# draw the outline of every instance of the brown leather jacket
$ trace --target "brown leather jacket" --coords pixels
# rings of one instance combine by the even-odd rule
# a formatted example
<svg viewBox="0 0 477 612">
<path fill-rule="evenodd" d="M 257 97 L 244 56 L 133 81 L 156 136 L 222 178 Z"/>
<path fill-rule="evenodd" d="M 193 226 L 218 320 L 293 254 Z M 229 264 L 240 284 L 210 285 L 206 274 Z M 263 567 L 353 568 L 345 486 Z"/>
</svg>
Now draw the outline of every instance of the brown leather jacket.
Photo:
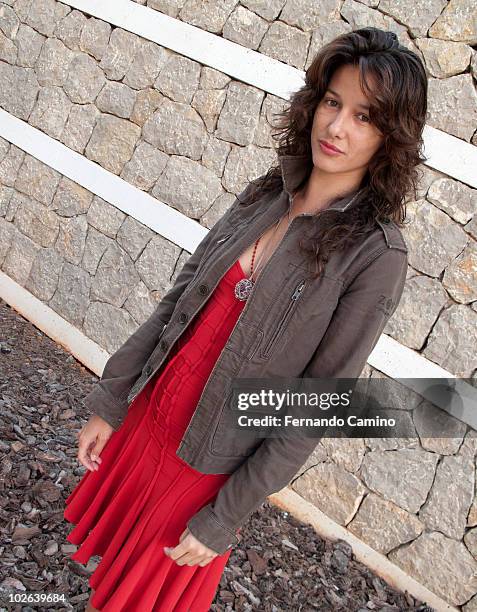
<svg viewBox="0 0 477 612">
<path fill-rule="evenodd" d="M 188 527 L 199 540 L 220 554 L 239 541 L 237 531 L 254 510 L 270 495 L 287 485 L 318 444 L 317 438 L 291 438 L 240 436 L 229 425 L 224 407 L 233 378 L 315 377 L 320 378 L 354 378 L 359 376 L 386 323 L 397 307 L 404 287 L 407 268 L 407 246 L 395 222 L 377 223 L 375 231 L 347 251 L 331 255 L 324 274 L 316 280 L 309 280 L 305 259 L 298 249 L 298 238 L 312 221 L 312 214 L 301 214 L 292 220 L 282 240 L 262 270 L 257 283 L 211 373 L 189 425 L 177 450 L 177 455 L 201 473 L 231 473 L 214 502 L 206 505 L 189 520 Z M 305 156 L 289 155 L 279 157 L 284 185 L 278 196 L 265 195 L 246 207 L 241 203 L 252 183 L 241 193 L 223 216 L 207 234 L 177 276 L 174 286 L 167 292 L 152 314 L 107 361 L 101 379 L 84 399 L 86 406 L 117 429 L 125 417 L 129 405 L 165 362 L 172 347 L 204 304 L 225 273 L 249 246 L 288 209 L 291 196 L 304 179 L 307 168 Z M 344 211 L 354 204 L 351 198 L 344 204 L 333 208 Z"/>
</svg>

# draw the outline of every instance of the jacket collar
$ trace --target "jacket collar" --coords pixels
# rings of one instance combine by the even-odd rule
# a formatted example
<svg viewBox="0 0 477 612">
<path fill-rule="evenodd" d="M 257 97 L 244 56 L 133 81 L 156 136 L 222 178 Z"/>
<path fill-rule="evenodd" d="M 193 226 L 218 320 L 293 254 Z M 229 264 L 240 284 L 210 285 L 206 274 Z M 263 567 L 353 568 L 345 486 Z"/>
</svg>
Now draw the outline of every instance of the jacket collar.
<svg viewBox="0 0 477 612">
<path fill-rule="evenodd" d="M 282 176 L 284 191 L 289 195 L 290 199 L 303 182 L 310 174 L 313 166 L 311 158 L 308 154 L 303 154 L 297 155 L 290 154 L 286 155 L 279 155 L 278 158 Z M 347 210 L 357 202 L 357 196 L 362 190 L 362 189 L 347 196 L 343 201 L 335 203 L 332 205 L 328 206 L 326 210 L 330 209 L 342 211 Z"/>
</svg>

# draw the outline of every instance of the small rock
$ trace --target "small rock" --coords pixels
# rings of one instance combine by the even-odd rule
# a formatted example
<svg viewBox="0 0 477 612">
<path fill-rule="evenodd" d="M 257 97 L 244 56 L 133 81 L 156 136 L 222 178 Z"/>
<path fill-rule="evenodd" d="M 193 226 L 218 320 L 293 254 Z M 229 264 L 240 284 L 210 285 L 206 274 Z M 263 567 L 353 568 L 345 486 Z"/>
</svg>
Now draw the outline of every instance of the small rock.
<svg viewBox="0 0 477 612">
<path fill-rule="evenodd" d="M 58 552 L 58 546 L 57 542 L 53 541 L 48 541 L 46 547 L 44 551 L 44 554 L 49 556 L 53 555 Z"/>
<path fill-rule="evenodd" d="M 299 551 L 299 548 L 287 539 L 282 539 L 281 541 L 283 545 L 293 549 L 297 551 Z"/>
</svg>

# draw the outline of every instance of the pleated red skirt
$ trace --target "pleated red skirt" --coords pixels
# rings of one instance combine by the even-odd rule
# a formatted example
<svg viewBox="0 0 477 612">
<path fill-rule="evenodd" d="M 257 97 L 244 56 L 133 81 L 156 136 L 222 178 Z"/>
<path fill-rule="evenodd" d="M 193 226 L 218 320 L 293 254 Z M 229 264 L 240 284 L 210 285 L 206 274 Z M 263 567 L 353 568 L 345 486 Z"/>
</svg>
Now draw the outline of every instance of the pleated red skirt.
<svg viewBox="0 0 477 612">
<path fill-rule="evenodd" d="M 163 547 L 176 547 L 189 519 L 205 505 L 213 501 L 230 474 L 203 474 L 192 468 L 176 455 L 176 450 L 194 412 L 207 379 L 246 302 L 238 300 L 234 294 L 235 283 L 245 276 L 238 260 L 227 272 L 173 348 L 166 362 L 131 404 L 120 428 L 111 435 L 101 454 L 102 462 L 97 471 L 87 471 L 65 502 L 64 518 L 75 526 L 67 536 L 68 541 L 79 546 L 70 558 L 85 565 L 93 555 L 102 559 L 88 580 L 95 593 L 91 601 L 94 608 L 108 612 L 207 612 L 215 596 L 219 582 L 231 551 L 218 556 L 205 566 L 180 566 L 163 552 Z"/>
</svg>

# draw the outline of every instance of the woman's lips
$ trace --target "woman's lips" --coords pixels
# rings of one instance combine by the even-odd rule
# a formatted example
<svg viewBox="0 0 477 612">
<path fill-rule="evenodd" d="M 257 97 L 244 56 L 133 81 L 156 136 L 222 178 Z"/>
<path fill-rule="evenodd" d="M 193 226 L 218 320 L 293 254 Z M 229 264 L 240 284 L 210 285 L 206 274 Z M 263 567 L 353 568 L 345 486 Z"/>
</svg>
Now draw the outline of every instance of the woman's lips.
<svg viewBox="0 0 477 612">
<path fill-rule="evenodd" d="M 325 154 L 337 156 L 335 155 L 340 155 L 343 153 L 339 151 L 336 151 L 327 146 L 321 141 L 319 141 L 319 144 L 321 149 Z"/>
</svg>

